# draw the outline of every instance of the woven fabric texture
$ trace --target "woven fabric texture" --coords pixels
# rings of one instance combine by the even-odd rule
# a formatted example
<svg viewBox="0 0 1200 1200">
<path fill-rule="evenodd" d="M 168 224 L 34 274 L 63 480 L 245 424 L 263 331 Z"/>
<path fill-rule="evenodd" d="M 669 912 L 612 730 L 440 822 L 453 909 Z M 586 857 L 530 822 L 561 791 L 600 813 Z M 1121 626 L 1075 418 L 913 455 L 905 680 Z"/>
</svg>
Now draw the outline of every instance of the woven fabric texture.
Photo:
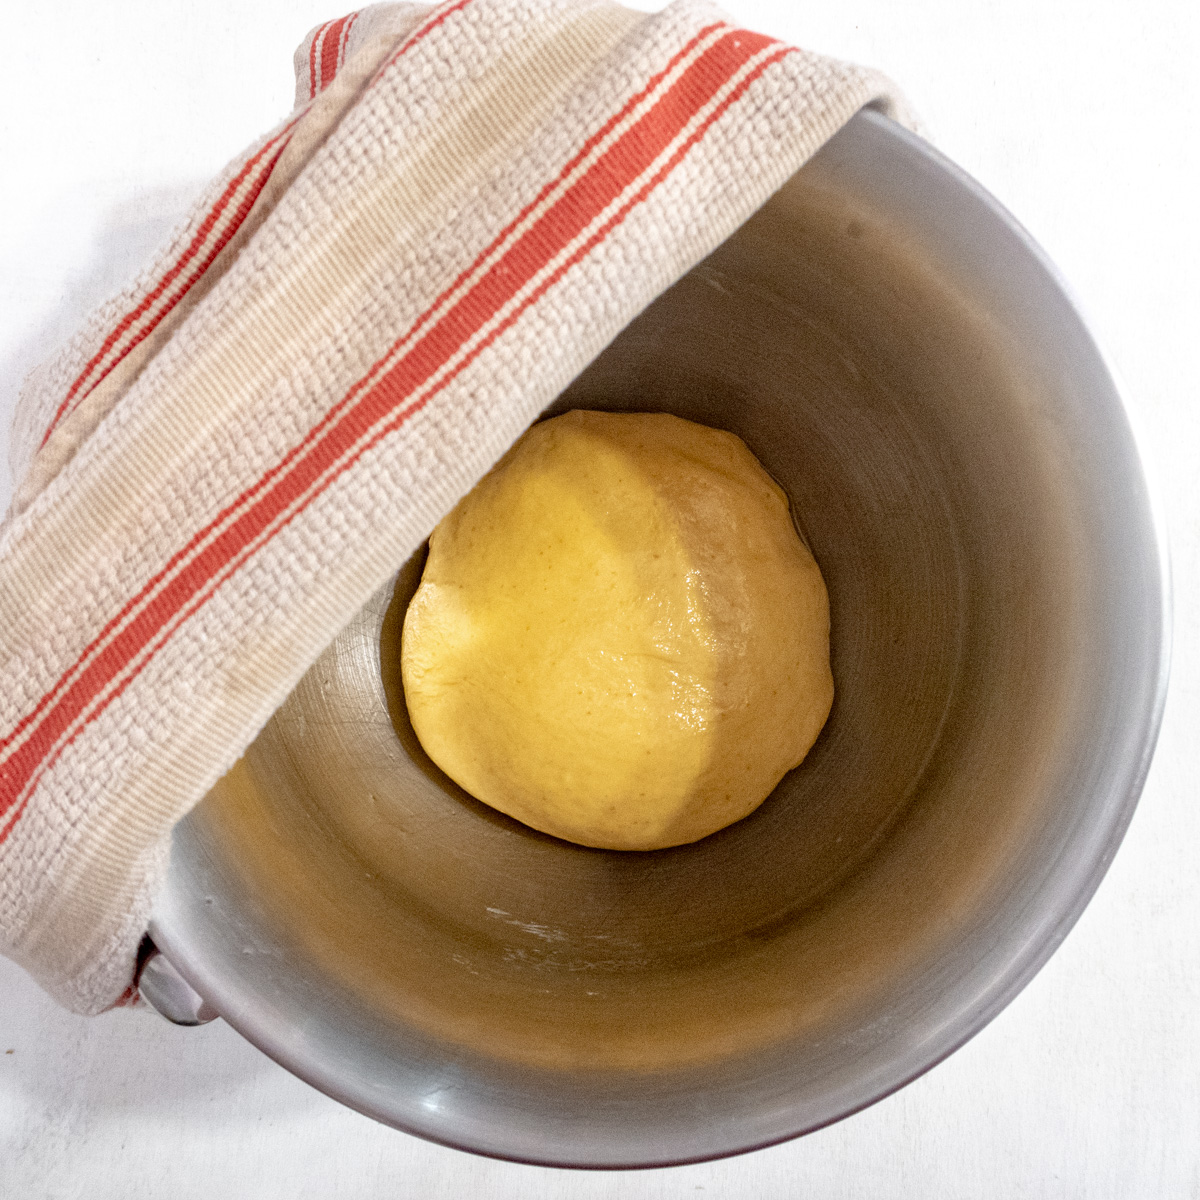
<svg viewBox="0 0 1200 1200">
<path fill-rule="evenodd" d="M 320 25 L 297 50 L 295 111 L 226 169 L 155 261 L 28 381 L 14 424 L 14 500 L 0 533 L 0 947 L 70 1009 L 93 1014 L 130 1000 L 136 951 L 165 868 L 171 828 L 234 762 L 324 647 L 543 409 L 643 307 L 733 232 L 862 105 L 874 102 L 904 119 L 895 91 L 883 77 L 737 28 L 709 3 L 683 0 L 650 17 L 602 0 L 454 0 L 441 6 L 379 5 Z"/>
</svg>

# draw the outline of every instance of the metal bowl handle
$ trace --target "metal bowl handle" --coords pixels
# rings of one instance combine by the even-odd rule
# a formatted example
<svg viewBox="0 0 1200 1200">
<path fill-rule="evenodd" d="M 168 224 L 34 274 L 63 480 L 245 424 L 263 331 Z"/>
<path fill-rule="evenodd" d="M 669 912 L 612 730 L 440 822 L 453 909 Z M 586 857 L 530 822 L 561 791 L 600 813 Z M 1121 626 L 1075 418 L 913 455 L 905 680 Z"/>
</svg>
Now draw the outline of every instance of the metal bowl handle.
<svg viewBox="0 0 1200 1200">
<path fill-rule="evenodd" d="M 183 977 L 162 953 L 152 945 L 142 959 L 137 979 L 137 986 L 142 998 L 160 1015 L 174 1024 L 182 1026 L 195 1026 L 209 1023 L 220 1015 Z"/>
</svg>

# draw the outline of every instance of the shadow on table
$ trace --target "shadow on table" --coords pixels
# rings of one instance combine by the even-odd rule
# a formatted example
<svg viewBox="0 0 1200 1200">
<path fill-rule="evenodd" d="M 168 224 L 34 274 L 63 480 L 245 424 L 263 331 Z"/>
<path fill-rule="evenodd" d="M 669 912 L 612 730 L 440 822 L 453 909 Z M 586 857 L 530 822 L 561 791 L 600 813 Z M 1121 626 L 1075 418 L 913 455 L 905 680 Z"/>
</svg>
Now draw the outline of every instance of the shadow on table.
<svg viewBox="0 0 1200 1200">
<path fill-rule="evenodd" d="M 90 1126 L 103 1118 L 133 1115 L 152 1123 L 158 1117 L 168 1124 L 193 1118 L 206 1124 L 231 1113 L 268 1119 L 336 1104 L 281 1068 L 221 1021 L 194 1028 L 174 1027 L 148 1009 L 116 1010 L 90 1019 L 62 1010 L 20 967 L 0 958 L 0 1110 L 39 1124 L 45 1117 L 77 1119 Z"/>
</svg>

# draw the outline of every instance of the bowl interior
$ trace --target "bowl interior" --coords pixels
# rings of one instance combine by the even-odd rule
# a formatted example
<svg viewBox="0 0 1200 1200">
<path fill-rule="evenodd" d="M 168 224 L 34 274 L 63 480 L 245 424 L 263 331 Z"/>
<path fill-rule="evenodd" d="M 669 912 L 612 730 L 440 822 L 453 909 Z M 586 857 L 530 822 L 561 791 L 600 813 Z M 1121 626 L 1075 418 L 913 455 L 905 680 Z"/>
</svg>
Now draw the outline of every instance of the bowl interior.
<svg viewBox="0 0 1200 1200">
<path fill-rule="evenodd" d="M 556 1164 L 631 1165 L 712 1157 L 787 1137 L 844 1115 L 918 1074 L 981 1026 L 1046 958 L 1089 896 L 1127 821 L 1151 748 L 1163 677 L 1162 564 L 1136 455 L 1111 379 L 1051 271 L 993 202 L 914 138 L 872 113 L 861 114 L 739 232 L 647 309 L 552 407 L 669 412 L 738 433 L 783 487 L 830 588 L 836 703 L 812 752 L 751 817 L 694 845 L 645 854 L 588 850 L 537 833 L 472 800 L 427 760 L 408 725 L 398 673 L 399 628 L 423 561 L 417 554 L 324 654 L 235 768 L 176 832 L 169 885 L 155 915 L 155 938 L 228 1019 L 285 1064 L 345 1102 L 408 1130 L 482 1152 Z"/>
</svg>

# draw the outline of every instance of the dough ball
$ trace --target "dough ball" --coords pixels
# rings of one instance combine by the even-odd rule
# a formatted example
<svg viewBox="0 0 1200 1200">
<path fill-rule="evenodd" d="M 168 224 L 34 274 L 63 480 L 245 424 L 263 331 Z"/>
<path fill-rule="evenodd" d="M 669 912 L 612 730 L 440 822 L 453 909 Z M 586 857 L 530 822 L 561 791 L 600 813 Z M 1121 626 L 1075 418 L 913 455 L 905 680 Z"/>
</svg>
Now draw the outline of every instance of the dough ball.
<svg viewBox="0 0 1200 1200">
<path fill-rule="evenodd" d="M 647 851 L 695 841 L 750 814 L 809 751 L 833 703 L 827 593 L 818 568 L 793 526 L 786 497 L 738 437 L 668 415 L 575 411 L 533 426 L 432 533 L 423 579 L 407 611 L 402 636 L 402 679 L 413 728 L 432 761 L 474 797 L 543 832 L 587 846 Z"/>
</svg>

